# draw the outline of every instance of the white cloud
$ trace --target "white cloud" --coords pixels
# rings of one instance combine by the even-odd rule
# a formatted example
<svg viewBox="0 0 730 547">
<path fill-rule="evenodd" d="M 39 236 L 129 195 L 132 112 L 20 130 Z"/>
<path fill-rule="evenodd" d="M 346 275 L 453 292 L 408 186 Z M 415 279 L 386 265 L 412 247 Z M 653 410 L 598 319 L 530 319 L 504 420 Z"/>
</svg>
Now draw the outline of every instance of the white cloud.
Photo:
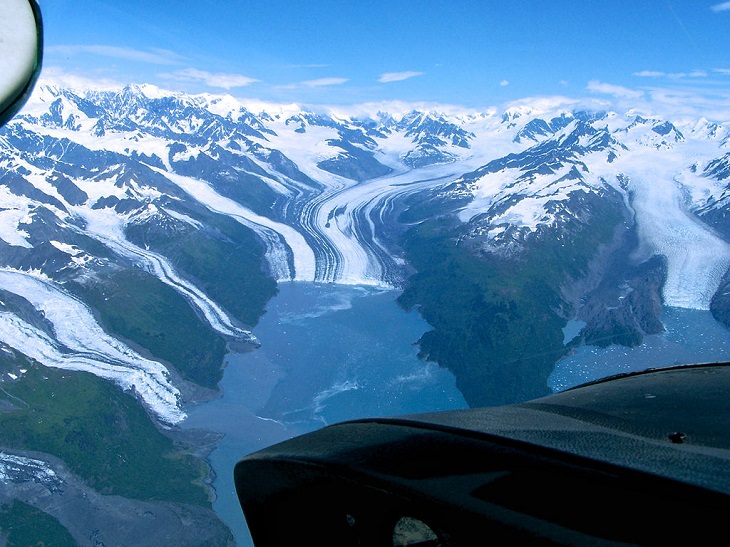
<svg viewBox="0 0 730 547">
<path fill-rule="evenodd" d="M 730 118 L 730 92 L 718 89 L 696 88 L 689 87 L 684 89 L 654 88 L 647 90 L 650 100 L 647 104 L 655 113 L 676 119 L 681 116 L 694 117 L 703 116 L 709 119 L 722 120 Z"/>
<path fill-rule="evenodd" d="M 666 76 L 666 73 L 664 72 L 659 71 L 643 70 L 644 71 L 634 72 L 633 75 L 639 77 L 645 77 L 649 78 L 662 77 Z"/>
<path fill-rule="evenodd" d="M 414 111 L 430 112 L 436 115 L 441 114 L 472 119 L 476 117 L 488 117 L 497 115 L 497 109 L 493 107 L 478 109 L 451 104 L 416 101 L 415 102 L 394 100 L 385 100 L 387 101 L 368 102 L 349 105 L 338 105 L 322 106 L 325 112 L 342 118 L 353 117 L 368 117 L 377 118 L 379 113 L 386 112 L 398 119 Z"/>
<path fill-rule="evenodd" d="M 67 56 L 83 54 L 87 54 L 152 64 L 165 65 L 172 65 L 181 63 L 183 58 L 174 52 L 162 49 L 141 50 L 132 48 L 103 45 L 55 45 L 46 48 L 46 53 L 52 53 Z"/>
<path fill-rule="evenodd" d="M 703 78 L 707 77 L 707 72 L 703 70 L 695 70 L 688 72 L 669 72 L 644 70 L 645 71 L 634 72 L 633 75 L 638 77 L 659 78 L 683 79 L 688 78 Z"/>
<path fill-rule="evenodd" d="M 323 78 L 301 82 L 301 85 L 308 87 L 323 87 L 327 86 L 340 85 L 345 83 L 349 80 L 346 78 L 330 77 L 328 78 Z"/>
<path fill-rule="evenodd" d="M 587 89 L 592 92 L 606 94 L 622 98 L 640 98 L 645 94 L 641 91 L 634 90 L 621 86 L 602 82 L 594 80 L 587 83 Z"/>
<path fill-rule="evenodd" d="M 161 74 L 160 76 L 183 82 L 198 82 L 203 83 L 210 87 L 220 88 L 228 90 L 247 86 L 251 84 L 260 81 L 244 75 L 228 73 L 213 73 L 192 68 L 188 68 L 170 73 Z"/>
<path fill-rule="evenodd" d="M 423 75 L 423 72 L 413 71 L 405 71 L 401 72 L 396 72 L 384 73 L 379 77 L 378 82 L 383 83 L 388 83 L 406 80 L 415 77 Z"/>
<path fill-rule="evenodd" d="M 730 11 L 730 2 L 724 2 L 717 4 L 713 5 L 710 9 L 715 12 L 728 11 Z"/>
<path fill-rule="evenodd" d="M 91 76 L 87 73 L 83 75 L 75 74 L 71 73 L 60 67 L 52 66 L 44 66 L 41 71 L 40 84 L 45 84 L 72 89 L 80 90 L 87 89 L 112 90 L 121 89 L 125 85 L 120 81 L 108 78 Z"/>
<path fill-rule="evenodd" d="M 716 68 L 712 70 L 714 71 L 713 72 L 720 74 L 726 75 L 730 75 L 730 68 Z"/>
<path fill-rule="evenodd" d="M 504 106 L 504 110 L 509 111 L 516 111 L 524 114 L 528 112 L 536 115 L 561 109 L 572 110 L 576 108 L 582 102 L 578 99 L 561 96 L 533 96 L 531 97 L 526 97 L 508 102 Z M 594 108 L 597 103 L 594 100 L 592 103 Z"/>
<path fill-rule="evenodd" d="M 506 80 L 501 80 L 499 84 L 501 87 L 505 87 L 509 85 L 510 82 L 509 81 L 505 79 Z"/>
<path fill-rule="evenodd" d="M 608 104 L 604 107 L 620 112 L 630 112 L 649 118 L 664 118 L 671 119 L 675 122 L 703 117 L 712 120 L 719 121 L 730 119 L 730 91 L 723 86 L 706 85 L 705 80 L 693 80 L 674 87 L 665 86 L 645 87 L 639 91 L 594 81 L 589 83 L 588 90 L 610 94 L 604 96 Z"/>
</svg>

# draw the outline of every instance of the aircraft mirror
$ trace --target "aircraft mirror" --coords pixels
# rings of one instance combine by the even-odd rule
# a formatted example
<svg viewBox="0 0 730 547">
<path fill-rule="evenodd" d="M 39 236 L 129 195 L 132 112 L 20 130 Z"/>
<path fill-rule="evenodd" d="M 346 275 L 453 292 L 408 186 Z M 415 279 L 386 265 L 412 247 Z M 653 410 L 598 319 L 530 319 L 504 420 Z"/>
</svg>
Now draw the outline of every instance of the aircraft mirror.
<svg viewBox="0 0 730 547">
<path fill-rule="evenodd" d="M 40 72 L 42 57 L 42 25 L 40 11 L 36 0 L 2 0 L 3 7 L 0 11 L 0 126 L 5 123 L 20 110 L 30 95 Z"/>
</svg>

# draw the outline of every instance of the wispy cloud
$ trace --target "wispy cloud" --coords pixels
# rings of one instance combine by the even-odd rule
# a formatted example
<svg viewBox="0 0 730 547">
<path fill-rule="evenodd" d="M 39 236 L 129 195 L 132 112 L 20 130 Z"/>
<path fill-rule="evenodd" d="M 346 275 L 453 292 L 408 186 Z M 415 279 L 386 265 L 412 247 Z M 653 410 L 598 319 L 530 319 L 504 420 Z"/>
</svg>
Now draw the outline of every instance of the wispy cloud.
<svg viewBox="0 0 730 547">
<path fill-rule="evenodd" d="M 301 82 L 301 85 L 307 87 L 323 87 L 330 86 L 341 85 L 349 81 L 347 78 L 331 77 L 323 78 Z"/>
<path fill-rule="evenodd" d="M 602 82 L 595 80 L 593 80 L 587 83 L 587 89 L 592 92 L 606 94 L 621 98 L 640 98 L 645 94 L 641 91 L 634 90 L 621 86 Z"/>
<path fill-rule="evenodd" d="M 311 64 L 297 64 L 287 65 L 287 68 L 292 69 L 300 69 L 321 68 L 327 68 L 330 66 L 327 64 L 319 64 L 313 63 Z"/>
<path fill-rule="evenodd" d="M 713 72 L 720 74 L 726 75 L 730 75 L 730 68 L 715 68 L 714 67 Z"/>
<path fill-rule="evenodd" d="M 121 89 L 124 85 L 121 81 L 93 74 L 88 71 L 83 75 L 71 73 L 60 67 L 52 66 L 44 66 L 41 75 L 41 82 L 46 84 L 80 90 L 85 89 Z"/>
<path fill-rule="evenodd" d="M 183 58 L 173 51 L 162 49 L 141 50 L 132 48 L 103 45 L 56 45 L 46 48 L 46 53 L 53 53 L 66 56 L 72 56 L 82 54 L 87 54 L 152 64 L 163 65 L 173 65 L 183 63 Z"/>
<path fill-rule="evenodd" d="M 636 90 L 597 81 L 589 82 L 587 89 L 604 95 L 596 99 L 608 101 L 604 107 L 626 112 L 633 112 L 642 116 L 675 119 L 704 117 L 711 120 L 724 120 L 730 118 L 730 92 L 726 86 L 707 85 L 707 80 L 690 80 L 681 85 L 645 87 Z"/>
<path fill-rule="evenodd" d="M 503 87 L 509 86 L 510 82 L 508 80 L 504 79 L 505 80 L 501 80 L 499 84 L 502 88 Z"/>
<path fill-rule="evenodd" d="M 666 77 L 666 72 L 656 71 L 644 70 L 637 72 L 633 73 L 634 76 L 641 77 L 651 78 Z"/>
<path fill-rule="evenodd" d="M 704 70 L 693 70 L 693 71 L 686 73 L 678 73 L 680 78 L 703 78 L 707 77 L 707 72 Z"/>
<path fill-rule="evenodd" d="M 711 10 L 715 12 L 730 11 L 730 2 L 721 2 L 723 3 L 716 4 L 710 7 Z"/>
<path fill-rule="evenodd" d="M 406 80 L 415 77 L 423 75 L 423 72 L 413 71 L 405 71 L 401 72 L 394 72 L 384 73 L 379 77 L 378 82 L 383 83 L 388 83 Z"/>
<path fill-rule="evenodd" d="M 637 77 L 656 78 L 685 79 L 686 78 L 703 78 L 707 77 L 707 72 L 703 70 L 695 70 L 688 72 L 667 72 L 659 71 L 645 70 L 643 71 L 636 72 L 632 74 Z"/>
<path fill-rule="evenodd" d="M 192 68 L 189 68 L 169 73 L 160 74 L 161 77 L 184 82 L 199 82 L 211 87 L 229 90 L 235 88 L 244 87 L 260 81 L 244 75 L 229 73 L 214 73 Z"/>
<path fill-rule="evenodd" d="M 649 105 L 654 112 L 676 118 L 684 115 L 694 117 L 703 116 L 709 119 L 721 120 L 730 118 L 730 92 L 723 89 L 690 88 L 684 89 L 656 88 L 648 89 Z"/>
</svg>

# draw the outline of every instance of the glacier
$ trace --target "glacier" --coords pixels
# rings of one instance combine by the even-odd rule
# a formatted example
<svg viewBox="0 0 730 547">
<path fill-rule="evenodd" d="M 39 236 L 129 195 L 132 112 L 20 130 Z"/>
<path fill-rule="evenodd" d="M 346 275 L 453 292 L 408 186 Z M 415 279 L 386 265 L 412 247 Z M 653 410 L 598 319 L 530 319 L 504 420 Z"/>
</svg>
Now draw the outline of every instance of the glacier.
<svg viewBox="0 0 730 547">
<path fill-rule="evenodd" d="M 403 260 L 393 255 L 389 245 L 383 240 L 382 233 L 385 227 L 396 223 L 394 203 L 416 193 L 446 185 L 456 177 L 459 171 L 470 164 L 466 161 L 458 166 L 451 164 L 425 167 L 417 170 L 409 170 L 375 179 L 324 194 L 317 202 L 312 214 L 316 228 L 336 251 L 336 260 L 327 266 L 321 280 L 343 284 L 368 285 L 389 288 L 397 287 L 401 279 L 400 270 L 404 264 Z"/>
<path fill-rule="evenodd" d="M 628 183 L 623 190 L 627 193 L 627 200 L 634 213 L 639 233 L 640 247 L 633 253 L 633 260 L 644 261 L 656 253 L 666 257 L 668 272 L 662 295 L 666 306 L 708 311 L 712 299 L 730 265 L 730 244 L 693 212 L 700 194 L 707 198 L 709 179 L 695 175 L 693 165 L 709 162 L 718 149 L 704 134 L 690 135 L 686 141 L 656 141 L 657 135 L 642 129 L 635 140 L 643 145 L 626 152 L 611 165 L 611 171 L 605 165 L 595 171 L 608 178 L 610 172 L 619 172 L 626 176 Z M 726 190 L 716 183 L 714 190 L 719 197 Z"/>
<path fill-rule="evenodd" d="M 315 263 L 314 252 L 298 231 L 291 227 L 257 214 L 236 202 L 219 194 L 204 181 L 156 169 L 162 174 L 179 186 L 194 199 L 208 207 L 211 211 L 224 214 L 231 217 L 255 231 L 264 242 L 267 248 L 266 256 L 273 276 L 279 281 L 313 281 L 315 277 Z M 293 255 L 291 267 L 289 256 Z"/>
<path fill-rule="evenodd" d="M 223 310 L 202 291 L 192 283 L 182 278 L 166 258 L 147 249 L 142 248 L 130 242 L 124 237 L 121 219 L 117 216 L 106 214 L 97 210 L 87 209 L 79 213 L 86 220 L 85 233 L 89 234 L 121 256 L 129 258 L 179 293 L 199 311 L 214 330 L 225 336 L 236 339 L 255 341 L 255 337 L 250 331 L 237 327 L 227 313 Z"/>
<path fill-rule="evenodd" d="M 657 254 L 666 257 L 668 272 L 662 295 L 666 306 L 708 311 L 712 299 L 730 265 L 730 244 L 695 213 L 701 204 L 720 199 L 727 191 L 723 185 L 694 173 L 699 165 L 707 165 L 723 153 L 727 137 L 727 128 L 724 141 L 718 135 L 696 130 L 697 124 L 685 121 L 687 137 L 671 124 L 628 114 L 623 118 L 615 113 L 608 113 L 598 120 L 598 131 L 586 135 L 584 127 L 578 132 L 574 121 L 552 136 L 532 137 L 537 143 L 523 154 L 511 154 L 490 163 L 468 182 L 466 193 L 471 199 L 458 215 L 463 222 L 469 222 L 481 215 L 489 215 L 488 234 L 496 240 L 508 226 L 525 228 L 532 233 L 540 226 L 558 226 L 560 221 L 547 205 L 568 201 L 574 192 L 597 192 L 607 184 L 622 193 L 638 227 L 639 247 L 631 256 L 634 261 L 641 262 Z M 607 146 L 594 146 L 601 129 Z M 565 154 L 560 148 L 547 146 L 553 141 L 564 143 Z M 714 124 L 704 123 L 708 129 Z"/>
<path fill-rule="evenodd" d="M 632 184 L 633 196 L 632 204 L 635 210 L 642 246 L 635 256 L 638 260 L 654 254 L 664 255 L 667 259 L 667 277 L 663 290 L 664 303 L 668 306 L 701 310 L 709 310 L 712 297 L 716 292 L 724 275 L 730 267 L 730 245 L 689 212 L 686 207 L 679 186 L 671 176 L 659 177 L 652 175 L 652 184 Z M 641 174 L 635 178 L 643 178 Z"/>
<path fill-rule="evenodd" d="M 95 320 L 90 310 L 81 302 L 39 274 L 4 268 L 0 270 L 0 287 L 26 299 L 52 327 L 54 338 L 10 312 L 0 312 L 0 340 L 31 358 L 46 366 L 72 370 L 85 371 L 114 382 L 125 390 L 133 390 L 162 422 L 175 425 L 187 416 L 180 406 L 180 391 L 169 381 L 169 372 L 162 364 L 143 357 L 121 342 L 105 333 Z"/>
<path fill-rule="evenodd" d="M 46 487 L 51 492 L 59 490 L 63 487 L 64 482 L 50 465 L 46 462 L 37 459 L 11 454 L 4 451 L 0 451 L 0 483 L 15 483 L 32 482 L 40 484 Z"/>
<path fill-rule="evenodd" d="M 664 313 L 703 314 L 727 332 L 708 311 L 730 268 L 729 181 L 725 175 L 730 141 L 730 116 L 711 119 L 612 109 L 608 103 L 537 97 L 482 111 L 435 105 L 381 104 L 334 107 L 267 104 L 218 95 L 189 95 L 144 85 L 105 90 L 64 88 L 42 80 L 26 108 L 0 132 L 0 350 L 9 357 L 1 382 L 29 381 L 8 347 L 46 367 L 89 372 L 137 398 L 157 425 L 182 440 L 205 407 L 219 406 L 229 443 L 244 438 L 275 439 L 259 422 L 270 422 L 277 434 L 309 417 L 320 426 L 345 415 L 338 410 L 367 401 L 374 413 L 405 400 L 430 405 L 419 386 L 434 387 L 433 399 L 466 405 L 449 375 L 449 395 L 436 378 L 448 372 L 429 361 L 402 370 L 393 351 L 371 366 L 349 336 L 350 326 L 370 323 L 406 340 L 379 309 L 353 315 L 353 323 L 313 333 L 307 322 L 353 306 L 354 295 L 391 294 L 429 277 L 429 247 L 418 249 L 425 257 L 416 276 L 407 259 L 411 234 L 429 234 L 447 260 L 487 252 L 519 269 L 521 249 L 540 257 L 529 244 L 555 240 L 559 259 L 585 263 L 594 249 L 572 244 L 571 236 L 582 237 L 575 225 L 597 227 L 597 219 L 623 219 L 607 258 L 631 263 L 616 274 L 597 259 L 596 271 L 570 270 L 577 278 L 549 329 L 576 311 L 594 282 L 621 285 L 623 273 L 660 254 L 666 258 L 666 279 L 661 287 Z M 259 343 L 249 327 L 255 325 L 265 347 L 220 363 L 215 358 L 197 368 L 163 347 L 138 348 L 133 328 L 106 333 L 92 308 L 69 290 L 86 282 L 106 315 L 120 294 L 105 291 L 109 279 L 115 288 L 143 278 L 144 286 L 130 308 L 148 312 L 155 304 L 141 298 L 150 291 L 176 300 L 166 310 L 188 305 L 200 321 L 180 319 L 223 355 L 226 341 L 233 353 Z M 32 481 L 54 487 L 62 485 L 52 465 L 0 451 L 0 485 Z M 447 265 L 426 290 L 447 298 L 459 296 Z M 512 383 L 544 384 L 537 366 L 514 378 L 500 375 L 494 389 L 507 392 Z M 616 308 L 609 290 L 593 300 L 599 322 Z M 663 268 L 647 286 L 649 305 L 657 304 Z M 231 397 L 240 398 L 248 426 L 231 419 Z M 211 405 L 193 404 L 214 397 L 221 366 L 228 367 L 218 388 L 226 397 Z M 394 347 L 387 338 L 362 341 L 368 350 Z M 256 323 L 276 285 L 284 298 L 269 305 L 260 323 Z M 173 289 L 181 300 L 146 275 L 125 275 L 138 268 Z M 449 306 L 459 312 L 479 305 L 477 298 Z M 275 389 L 282 408 L 262 408 Z M 311 289 L 328 297 L 286 299 Z M 333 333 L 342 338 L 342 352 L 330 353 Z M 611 214 L 590 216 L 610 198 Z M 238 303 L 260 299 L 255 315 Z M 461 370 L 456 381 L 483 388 Z M 279 328 L 284 339 L 266 339 L 267 328 Z M 452 336 L 457 351 L 464 330 Z M 531 267 L 539 284 L 544 270 Z M 719 355 L 725 353 L 726 338 L 720 338 Z M 446 245 L 463 246 L 451 256 Z M 416 339 L 429 326 L 418 324 Z M 619 302 L 633 302 L 621 291 Z M 450 366 L 442 353 L 439 365 Z M 215 450 L 211 462 L 225 451 Z"/>
</svg>

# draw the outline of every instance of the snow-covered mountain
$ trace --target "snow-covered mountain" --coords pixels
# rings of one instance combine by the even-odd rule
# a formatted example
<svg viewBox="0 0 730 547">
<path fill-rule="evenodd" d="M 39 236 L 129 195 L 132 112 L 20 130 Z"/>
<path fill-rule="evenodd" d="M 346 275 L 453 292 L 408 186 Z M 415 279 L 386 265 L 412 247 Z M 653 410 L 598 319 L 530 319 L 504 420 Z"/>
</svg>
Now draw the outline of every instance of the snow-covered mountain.
<svg viewBox="0 0 730 547">
<path fill-rule="evenodd" d="M 475 252 L 515 254 L 530 240 L 561 237 L 570 246 L 568 226 L 590 226 L 592 214 L 606 199 L 624 203 L 627 221 L 638 226 L 639 244 L 631 258 L 639 262 L 659 253 L 667 258 L 667 275 L 662 297 L 670 305 L 707 309 L 730 263 L 728 212 L 728 123 L 721 120 L 674 121 L 616 112 L 509 110 L 503 113 L 374 112 L 370 115 L 307 111 L 294 106 L 247 107 L 231 97 L 166 92 L 149 85 L 129 86 L 117 91 L 73 90 L 41 85 L 26 110 L 0 133 L 0 279 L 2 291 L 25 305 L 4 304 L 0 329 L 3 343 L 49 366 L 87 370 L 135 389 L 163 422 L 174 423 L 184 417 L 177 400 L 180 395 L 161 361 L 147 358 L 101 329 L 86 290 L 119 269 L 139 269 L 153 276 L 184 301 L 202 322 L 228 341 L 256 342 L 246 326 L 253 320 L 227 308 L 224 274 L 208 263 L 206 273 L 183 242 L 193 236 L 213 247 L 233 244 L 237 232 L 253 233 L 263 249 L 262 269 L 245 275 L 322 282 L 400 287 L 410 270 L 397 238 L 408 226 L 409 207 L 459 218 L 462 243 L 470 242 Z"/>
<path fill-rule="evenodd" d="M 727 174 L 723 169 L 723 159 L 727 161 L 727 128 L 719 132 L 717 125 L 703 121 L 686 124 L 687 137 L 669 121 L 631 116 L 618 117 L 615 113 L 578 113 L 573 117 L 562 115 L 551 120 L 533 119 L 518 132 L 514 139 L 537 141 L 528 149 L 496 159 L 455 181 L 449 191 L 469 195 L 470 203 L 460 211 L 460 219 L 471 224 L 473 234 L 486 234 L 490 245 L 498 249 L 520 234 L 524 235 L 577 220 L 586 212 L 580 205 L 572 206 L 580 195 L 620 193 L 639 230 L 641 245 L 633 259 L 647 259 L 656 253 L 668 259 L 668 276 L 663 293 L 666 305 L 707 309 L 722 277 L 730 265 L 728 242 L 715 232 L 728 232 L 721 213 L 727 205 L 721 202 L 727 192 Z"/>
<path fill-rule="evenodd" d="M 4 129 L 0 138 L 0 172 L 2 289 L 23 299 L 44 318 L 41 324 L 16 311 L 3 311 L 3 343 L 52 366 L 84 368 L 133 386 L 165 422 L 175 423 L 182 416 L 175 403 L 176 392 L 157 365 L 143 365 L 137 353 L 112 338 L 107 349 L 64 337 L 82 323 L 90 333 L 100 328 L 80 297 L 63 286 L 71 281 L 86 285 L 110 268 L 141 268 L 172 288 L 210 328 L 228 339 L 253 340 L 243 323 L 213 296 L 170 249 L 171 242 L 191 232 L 206 234 L 213 241 L 231 237 L 212 228 L 215 219 L 233 221 L 255 234 L 265 249 L 265 270 L 273 279 L 400 286 L 408 269 L 394 237 L 402 229 L 397 216 L 415 196 L 430 203 L 432 215 L 455 213 L 464 226 L 464 238 L 478 241 L 481 251 L 498 252 L 513 249 L 532 236 L 557 237 L 569 222 L 590 223 L 590 210 L 608 195 L 620 196 L 642 235 L 634 258 L 663 254 L 669 261 L 664 300 L 671 305 L 707 308 L 730 263 L 730 246 L 719 234 L 730 232 L 723 222 L 728 208 L 728 126 L 716 121 L 698 120 L 678 122 L 613 112 L 523 112 L 461 116 L 415 111 L 352 117 L 279 106 L 255 111 L 227 96 L 190 96 L 143 85 L 112 91 L 75 91 L 42 85 L 22 115 Z M 49 302 L 79 310 L 72 325 L 66 315 L 54 317 Z M 82 363 L 79 354 L 97 356 Z"/>
</svg>

